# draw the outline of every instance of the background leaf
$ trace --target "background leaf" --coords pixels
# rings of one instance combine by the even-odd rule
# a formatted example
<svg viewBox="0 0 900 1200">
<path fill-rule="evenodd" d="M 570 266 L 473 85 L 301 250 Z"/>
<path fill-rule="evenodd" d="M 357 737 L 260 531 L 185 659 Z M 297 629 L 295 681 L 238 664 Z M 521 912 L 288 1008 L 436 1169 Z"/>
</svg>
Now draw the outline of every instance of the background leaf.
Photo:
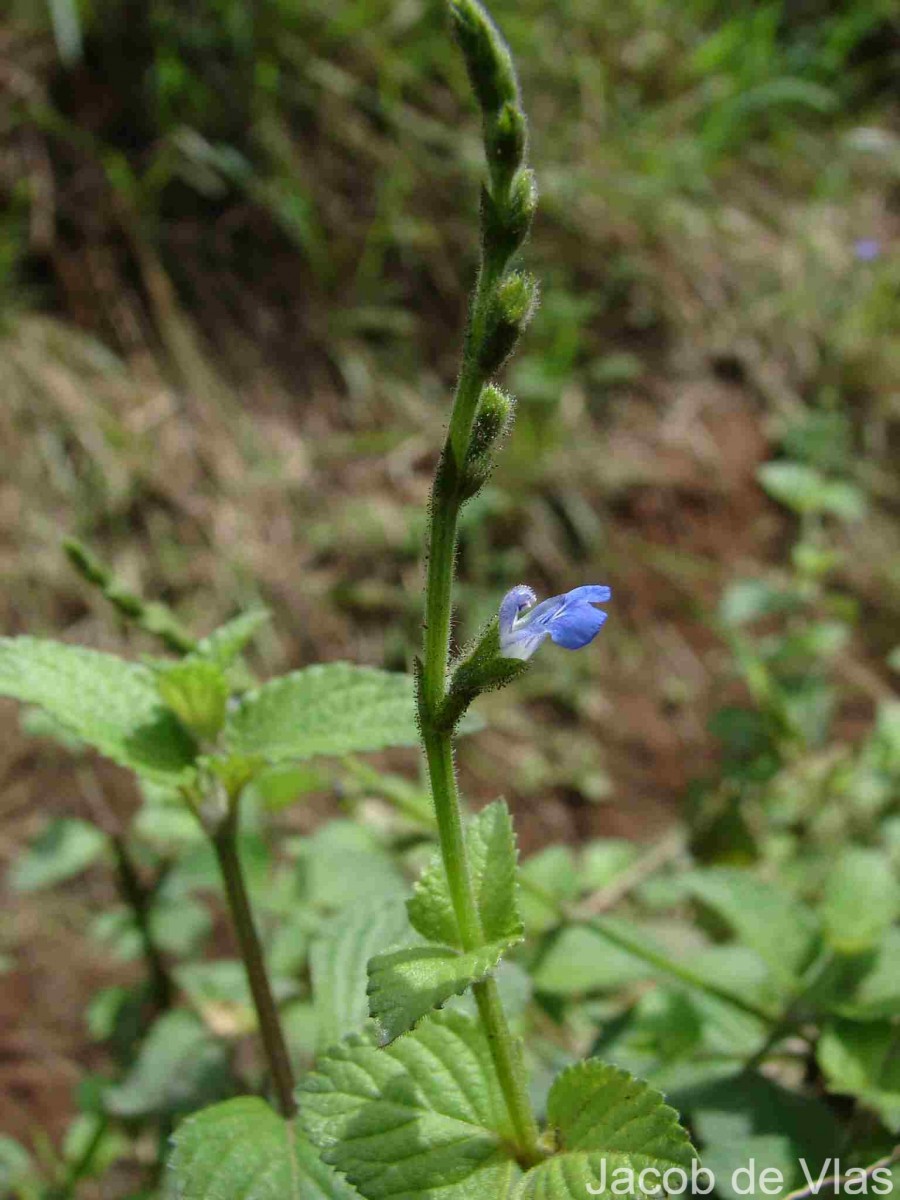
<svg viewBox="0 0 900 1200">
<path fill-rule="evenodd" d="M 810 961 L 816 943 L 816 923 L 810 911 L 770 881 L 761 879 L 741 869 L 716 868 L 693 873 L 689 881 L 690 891 L 728 924 L 740 941 L 755 950 L 768 965 L 774 977 L 787 986 L 792 986 Z"/>
<path fill-rule="evenodd" d="M 887 856 L 878 850 L 861 847 L 846 847 L 841 850 L 827 877 L 821 913 L 826 941 L 841 954 L 858 954 L 875 946 L 900 915 L 900 886 Z"/>
<path fill-rule="evenodd" d="M 817 1045 L 817 1059 L 831 1090 L 856 1097 L 878 1114 L 887 1128 L 894 1134 L 900 1133 L 900 1026 L 889 1021 L 863 1023 L 846 1021 L 834 1021 L 824 1029 Z"/>
<path fill-rule="evenodd" d="M 114 761 L 147 777 L 170 781 L 191 766 L 195 753 L 192 741 L 173 716 L 165 710 L 158 695 L 154 674 L 147 668 L 112 655 L 49 640 L 25 637 L 0 639 L 0 694 L 44 709 L 68 731 Z"/>
<path fill-rule="evenodd" d="M 135 1062 L 122 1082 L 106 1091 L 104 1097 L 105 1108 L 114 1115 L 127 1118 L 185 1113 L 228 1095 L 234 1088 L 225 1045 L 211 1034 L 197 1017 L 185 1010 L 177 1010 L 161 1016 L 151 1028 Z"/>
<path fill-rule="evenodd" d="M 323 1051 L 349 1034 L 361 1031 L 369 1016 L 367 989 L 368 981 L 367 964 L 374 955 L 409 938 L 410 930 L 404 905 L 399 900 L 382 905 L 354 907 L 332 919 L 312 945 L 310 956 L 314 1001 L 318 1022 L 317 1046 Z"/>
<path fill-rule="evenodd" d="M 804 1159 L 815 1176 L 840 1143 L 840 1130 L 828 1106 L 819 1100 L 793 1093 L 754 1072 L 741 1072 L 711 1083 L 679 1091 L 673 1098 L 688 1117 L 699 1141 L 703 1163 L 715 1173 L 721 1194 L 729 1200 L 736 1200 L 740 1193 L 733 1186 L 734 1170 L 746 1166 L 752 1157 L 763 1166 L 781 1169 L 785 1180 L 784 1192 L 801 1187 L 806 1181 L 799 1160 Z"/>
<path fill-rule="evenodd" d="M 323 1163 L 294 1122 L 287 1122 L 258 1097 L 241 1097 L 213 1106 L 185 1120 L 176 1131 L 168 1178 L 167 1195 L 173 1200 L 350 1200 L 358 1194 Z"/>
<path fill-rule="evenodd" d="M 87 822 L 75 819 L 59 818 L 49 822 L 42 831 L 30 844 L 26 852 L 13 863 L 9 873 L 9 882 L 14 889 L 21 892 L 33 891 L 53 886 L 79 875 L 100 859 L 107 847 L 107 839 L 103 832 Z"/>
<path fill-rule="evenodd" d="M 271 762 L 306 759 L 318 755 L 339 755 L 378 749 L 387 746 L 412 746 L 418 742 L 412 679 L 408 676 L 345 663 L 331 663 L 312 666 L 269 682 L 244 696 L 227 720 L 223 737 L 229 749 L 237 753 L 262 756 Z"/>
</svg>

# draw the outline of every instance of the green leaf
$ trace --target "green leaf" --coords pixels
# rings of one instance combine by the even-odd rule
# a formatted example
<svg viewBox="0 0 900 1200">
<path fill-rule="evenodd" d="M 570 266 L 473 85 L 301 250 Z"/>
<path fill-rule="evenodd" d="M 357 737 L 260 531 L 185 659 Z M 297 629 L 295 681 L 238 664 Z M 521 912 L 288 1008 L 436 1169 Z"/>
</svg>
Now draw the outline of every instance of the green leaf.
<svg viewBox="0 0 900 1200">
<path fill-rule="evenodd" d="M 263 625 L 270 621 L 270 613 L 264 609 L 255 609 L 242 614 L 219 627 L 198 643 L 195 654 L 223 669 L 230 667 Z"/>
<path fill-rule="evenodd" d="M 627 1072 L 595 1059 L 589 1059 L 565 1070 L 554 1083 L 548 1099 L 548 1123 L 557 1129 L 559 1146 L 566 1151 L 602 1151 L 606 1154 L 653 1155 L 674 1165 L 690 1167 L 695 1155 L 687 1134 L 680 1124 L 675 1110 L 666 1105 L 661 1094 Z"/>
<path fill-rule="evenodd" d="M 155 1022 L 142 1046 L 136 1061 L 122 1082 L 106 1091 L 104 1098 L 105 1107 L 112 1115 L 128 1118 L 151 1116 L 169 1116 L 190 1111 L 227 1095 L 233 1089 L 225 1046 L 210 1034 L 198 1018 L 182 1009 L 162 1016 Z"/>
<path fill-rule="evenodd" d="M 793 594 L 779 588 L 764 580 L 755 579 L 737 580 L 726 588 L 720 604 L 719 615 L 724 624 L 736 627 L 764 617 L 789 611 L 797 605 L 797 601 Z"/>
<path fill-rule="evenodd" d="M 469 867 L 483 931 L 486 941 L 509 944 L 522 939 L 524 931 L 519 910 L 516 876 L 517 858 L 516 840 L 511 818 L 505 801 L 499 800 L 484 808 L 471 822 L 466 832 Z M 410 923 L 427 940 L 461 949 L 456 919 L 442 860 L 437 855 L 421 877 L 408 904 Z"/>
<path fill-rule="evenodd" d="M 156 681 L 161 699 L 190 733 L 201 740 L 215 741 L 224 724 L 229 694 L 229 686 L 221 668 L 213 662 L 191 658 L 160 670 Z"/>
<path fill-rule="evenodd" d="M 371 908 L 389 899 L 403 897 L 407 892 L 407 884 L 392 857 L 372 830 L 351 821 L 332 821 L 297 845 L 299 864 L 303 880 L 305 898 L 314 907 L 336 912 L 360 903 Z"/>
<path fill-rule="evenodd" d="M 261 1098 L 246 1096 L 215 1105 L 184 1120 L 173 1137 L 174 1148 L 169 1165 L 166 1194 L 172 1200 L 350 1200 L 358 1194 L 321 1161 L 296 1123 L 280 1117 Z"/>
<path fill-rule="evenodd" d="M 341 1170 L 368 1200 L 511 1200 L 515 1183 L 522 1173 L 506 1149 L 513 1135 L 486 1039 L 478 1022 L 450 1011 L 433 1015 L 410 1034 L 385 1049 L 378 1049 L 374 1035 L 352 1037 L 320 1059 L 317 1071 L 303 1080 L 298 1093 L 301 1122 L 327 1162 Z"/>
<path fill-rule="evenodd" d="M 666 1073 L 674 1065 L 688 1062 L 703 1049 L 704 1021 L 696 999 L 682 992 L 674 992 L 661 988 L 653 988 L 642 995 L 626 1012 L 606 1023 L 592 1049 L 594 1054 L 650 1082 L 660 1073 Z M 706 1070 L 709 1063 L 703 1063 L 701 1069 Z"/>
<path fill-rule="evenodd" d="M 634 864 L 640 854 L 640 848 L 633 842 L 616 838 L 594 840 L 582 848 L 579 876 L 580 887 L 585 891 L 598 891 L 608 887 Z"/>
<path fill-rule="evenodd" d="M 714 1172 L 720 1193 L 729 1200 L 747 1199 L 744 1189 L 745 1176 L 734 1176 L 736 1170 L 747 1166 L 752 1157 L 757 1161 L 757 1171 L 770 1167 L 782 1170 L 786 1191 L 801 1187 L 806 1182 L 801 1164 L 803 1158 L 814 1177 L 840 1143 L 841 1131 L 828 1106 L 821 1101 L 789 1091 L 757 1073 L 742 1071 L 710 1084 L 686 1089 L 678 1094 L 678 1103 L 689 1118 L 700 1144 L 704 1165 Z M 749 1194 L 763 1200 L 763 1193 L 754 1191 Z"/>
<path fill-rule="evenodd" d="M 14 862 L 9 874 L 10 887 L 21 892 L 33 891 L 50 887 L 75 877 L 93 865 L 103 855 L 108 841 L 102 831 L 85 821 L 60 818 L 49 822 L 38 836 L 31 842 L 27 851 Z"/>
<path fill-rule="evenodd" d="M 850 997 L 836 1006 L 840 1015 L 859 1020 L 870 1020 L 895 1017 L 900 1010 L 900 929 L 894 929 L 889 932 L 876 952 L 866 956 L 869 960 L 865 967 L 856 971 L 856 985 Z"/>
<path fill-rule="evenodd" d="M 561 907 L 578 896 L 580 889 L 579 875 L 572 852 L 568 846 L 558 845 L 549 848 L 525 860 L 520 869 L 522 911 L 528 933 L 532 936 L 558 926 L 561 922 Z"/>
<path fill-rule="evenodd" d="M 661 1094 L 627 1072 L 593 1058 L 565 1070 L 554 1083 L 548 1099 L 548 1121 L 556 1134 L 558 1154 L 528 1172 L 515 1194 L 517 1200 L 579 1200 L 590 1194 L 589 1187 L 596 1189 L 605 1171 L 608 1189 L 615 1181 L 615 1171 L 623 1171 L 618 1180 L 637 1177 L 644 1170 L 654 1170 L 659 1174 L 647 1177 L 652 1186 L 659 1185 L 667 1170 L 682 1170 L 688 1179 L 696 1155 L 674 1109 L 667 1106 Z"/>
<path fill-rule="evenodd" d="M 317 1045 L 322 1052 L 349 1034 L 360 1032 L 368 1020 L 367 965 L 371 957 L 409 938 L 410 930 L 404 904 L 398 900 L 385 904 L 351 906 L 325 926 L 311 948 L 310 959 L 314 1000 L 318 1021 Z"/>
<path fill-rule="evenodd" d="M 511 943 L 494 943 L 471 952 L 461 952 L 453 948 L 432 945 L 408 947 L 374 957 L 369 963 L 369 1007 L 371 1015 L 378 1023 L 384 1043 L 390 1043 L 414 1027 L 431 1009 L 440 1008 L 451 996 L 463 994 L 472 983 L 483 979 L 495 969 Z"/>
<path fill-rule="evenodd" d="M 740 869 L 716 868 L 695 872 L 689 879 L 689 887 L 693 895 L 725 921 L 740 941 L 755 950 L 768 965 L 774 977 L 787 987 L 792 987 L 812 959 L 817 938 L 815 919 L 807 908 L 768 880 L 763 880 Z"/>
<path fill-rule="evenodd" d="M 887 1128 L 894 1134 L 900 1133 L 900 1028 L 892 1021 L 862 1023 L 836 1020 L 824 1028 L 817 1044 L 817 1059 L 831 1091 L 855 1096 L 865 1105 L 877 1113 Z"/>
<path fill-rule="evenodd" d="M 207 1025 L 221 1032 L 225 1030 L 232 1035 L 251 1032 L 257 1028 L 257 1016 L 243 962 L 235 959 L 222 959 L 210 961 L 191 962 L 178 967 L 175 972 L 176 981 Z M 284 978 L 272 977 L 270 981 L 276 1002 L 281 1002 L 291 996 L 296 989 L 292 981 Z"/>
<path fill-rule="evenodd" d="M 829 872 L 820 913 L 826 939 L 833 949 L 848 955 L 858 954 L 875 947 L 900 916 L 900 885 L 885 854 L 877 850 L 858 847 L 847 847 L 840 852 L 837 861 Z"/>
<path fill-rule="evenodd" d="M 148 777 L 170 782 L 193 764 L 194 748 L 189 736 L 159 701 L 154 673 L 147 667 L 104 653 L 48 640 L 25 637 L 0 639 L 0 695 L 41 707 L 68 731 L 114 761 Z"/>
<path fill-rule="evenodd" d="M 100 1112 L 83 1111 L 74 1118 L 66 1130 L 62 1148 L 63 1158 L 70 1164 L 81 1164 L 80 1182 L 89 1179 L 98 1179 L 107 1173 L 116 1162 L 131 1154 L 133 1147 L 131 1140 L 120 1131 L 110 1126 Z"/>
<path fill-rule="evenodd" d="M 650 978 L 655 974 L 654 968 L 645 961 L 616 946 L 593 929 L 585 925 L 573 924 L 564 928 L 550 941 L 533 972 L 534 983 L 537 991 L 548 995 L 575 996 L 614 991 L 625 985 Z"/>
<path fill-rule="evenodd" d="M 795 462 L 781 461 L 764 464 L 758 471 L 758 479 L 770 496 L 799 514 L 810 513 L 827 513 L 850 521 L 860 519 L 866 512 L 865 498 L 858 488 L 843 481 L 829 479 L 815 468 Z"/>
<path fill-rule="evenodd" d="M 5 1135 L 0 1135 L 0 1194 L 17 1195 L 15 1189 L 34 1176 L 35 1188 L 35 1195 L 38 1195 L 37 1177 L 30 1154 L 20 1143 Z"/>
<path fill-rule="evenodd" d="M 345 663 L 332 663 L 312 666 L 271 681 L 244 696 L 225 722 L 224 739 L 226 746 L 237 753 L 262 756 L 269 762 L 296 761 L 319 755 L 339 755 L 379 749 L 383 747 L 415 745 L 418 740 L 412 679 L 408 676 Z"/>
<path fill-rule="evenodd" d="M 518 908 L 516 875 L 517 851 L 511 818 L 504 800 L 489 805 L 471 821 L 466 832 L 467 851 L 476 905 L 487 945 L 464 953 L 442 860 L 437 855 L 423 875 L 408 906 L 410 922 L 420 935 L 440 945 L 410 946 L 373 958 L 369 965 L 370 1014 L 378 1023 L 384 1039 L 388 1043 L 415 1026 L 431 1009 L 442 1006 L 451 996 L 460 995 L 472 984 L 495 970 L 506 950 L 523 939 L 524 930 Z"/>
</svg>

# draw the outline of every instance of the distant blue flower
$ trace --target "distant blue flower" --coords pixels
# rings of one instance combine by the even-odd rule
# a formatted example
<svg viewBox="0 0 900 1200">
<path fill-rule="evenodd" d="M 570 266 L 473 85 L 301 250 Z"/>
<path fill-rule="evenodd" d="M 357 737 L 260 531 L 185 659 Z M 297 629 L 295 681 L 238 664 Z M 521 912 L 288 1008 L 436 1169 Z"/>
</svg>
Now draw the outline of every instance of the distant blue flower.
<svg viewBox="0 0 900 1200">
<path fill-rule="evenodd" d="M 879 240 L 872 238 L 858 239 L 854 245 L 854 251 L 855 255 L 858 260 L 868 262 L 873 261 L 880 257 L 882 250 L 882 246 Z"/>
<path fill-rule="evenodd" d="M 527 661 L 548 636 L 558 645 L 571 650 L 582 648 L 591 642 L 606 621 L 608 614 L 594 607 L 611 599 L 611 588 L 599 585 L 581 586 L 563 595 L 552 597 L 535 606 L 536 594 L 527 585 L 518 585 L 509 591 L 502 601 L 499 612 L 499 635 L 501 656 Z"/>
</svg>

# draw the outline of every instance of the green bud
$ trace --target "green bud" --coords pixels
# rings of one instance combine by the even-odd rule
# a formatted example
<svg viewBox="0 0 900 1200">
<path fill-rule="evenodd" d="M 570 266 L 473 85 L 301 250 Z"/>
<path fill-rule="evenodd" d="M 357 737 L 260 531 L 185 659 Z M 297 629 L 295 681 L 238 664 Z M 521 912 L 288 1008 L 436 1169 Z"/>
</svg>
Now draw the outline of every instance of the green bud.
<svg viewBox="0 0 900 1200">
<path fill-rule="evenodd" d="M 189 732 L 202 741 L 215 741 L 224 724 L 230 689 L 223 673 L 214 663 L 199 659 L 187 659 L 161 671 L 157 680 L 157 687 L 162 700 Z"/>
<path fill-rule="evenodd" d="M 440 730 L 452 731 L 475 699 L 483 693 L 503 687 L 514 681 L 528 669 L 529 662 L 502 656 L 500 652 L 498 619 L 494 618 L 468 650 L 464 651 L 453 670 L 445 699 L 437 715 L 436 724 Z"/>
<path fill-rule="evenodd" d="M 227 796 L 233 799 L 239 797 L 241 793 L 264 769 L 266 765 L 265 759 L 257 755 L 228 754 L 223 756 L 201 756 L 196 762 L 202 772 L 207 772 L 221 783 Z"/>
<path fill-rule="evenodd" d="M 527 127 L 524 115 L 518 105 L 508 102 L 503 105 L 497 117 L 486 121 L 485 139 L 488 162 L 495 189 L 501 190 L 506 188 L 517 170 L 522 166 L 527 146 Z"/>
<path fill-rule="evenodd" d="M 159 637 L 175 652 L 183 654 L 190 653 L 196 646 L 196 641 L 179 623 L 173 613 L 163 605 L 146 603 L 141 597 L 132 593 L 121 583 L 115 579 L 111 571 L 82 543 L 74 539 L 66 539 L 63 544 L 64 550 L 71 564 L 86 582 L 96 587 L 122 616 L 138 624 L 147 631 Z"/>
<path fill-rule="evenodd" d="M 482 391 L 474 422 L 470 444 L 470 454 L 483 454 L 493 446 L 501 435 L 506 432 L 512 416 L 514 405 L 513 398 L 493 384 L 489 384 Z"/>
<path fill-rule="evenodd" d="M 521 333 L 531 318 L 536 307 L 538 291 L 536 281 L 533 276 L 520 272 L 512 272 L 499 282 L 490 300 L 483 337 L 477 351 L 479 367 L 485 375 L 490 375 L 501 367 L 513 350 Z"/>
<path fill-rule="evenodd" d="M 460 474 L 460 498 L 463 502 L 475 495 L 485 483 L 493 468 L 496 444 L 508 428 L 511 421 L 514 403 L 511 397 L 492 384 L 483 389 L 473 426 L 464 468 Z"/>
<path fill-rule="evenodd" d="M 111 581 L 111 573 L 91 551 L 81 542 L 73 538 L 66 538 L 63 543 L 63 549 L 72 566 L 86 581 L 100 588 L 106 588 Z"/>
<path fill-rule="evenodd" d="M 518 172 L 513 180 L 507 195 L 495 196 L 483 188 L 482 195 L 482 241 L 485 255 L 505 262 L 522 244 L 528 235 L 537 205 L 537 188 L 534 174 L 529 168 Z"/>
<path fill-rule="evenodd" d="M 450 9 L 454 33 L 464 56 L 470 81 L 479 104 L 486 116 L 496 113 L 504 103 L 518 101 L 518 87 L 511 56 L 502 36 L 477 0 L 451 0 Z"/>
<path fill-rule="evenodd" d="M 145 606 L 142 600 L 131 593 L 122 585 L 115 580 L 110 570 L 80 541 L 71 538 L 64 541 L 63 548 L 72 566 L 85 581 L 99 589 L 123 616 L 133 619 L 139 619 L 145 611 Z"/>
</svg>

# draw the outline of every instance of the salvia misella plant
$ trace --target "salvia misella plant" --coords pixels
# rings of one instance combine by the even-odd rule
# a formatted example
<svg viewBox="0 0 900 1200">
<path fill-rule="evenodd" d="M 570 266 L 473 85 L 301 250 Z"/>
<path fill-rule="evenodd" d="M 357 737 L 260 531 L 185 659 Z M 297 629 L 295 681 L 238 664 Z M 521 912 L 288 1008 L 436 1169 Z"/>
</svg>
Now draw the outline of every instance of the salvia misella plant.
<svg viewBox="0 0 900 1200">
<path fill-rule="evenodd" d="M 800 1200 L 830 1186 L 850 1194 L 889 1194 L 900 1124 L 900 888 L 897 877 L 900 712 L 885 700 L 869 738 L 836 754 L 823 735 L 832 715 L 827 667 L 849 633 L 841 598 L 826 581 L 834 566 L 824 516 L 852 517 L 861 501 L 852 487 L 801 462 L 768 463 L 761 484 L 801 518 L 791 577 L 776 586 L 744 581 L 725 593 L 721 621 L 753 705 L 716 714 L 724 759 L 695 792 L 689 829 L 675 829 L 646 851 L 617 839 L 546 848 L 520 864 L 511 813 L 499 798 L 470 818 L 459 795 L 453 750 L 484 693 L 516 684 L 538 654 L 586 649 L 606 624 L 610 587 L 589 581 L 547 599 L 510 579 L 493 617 L 466 647 L 453 644 L 452 607 L 460 512 L 484 485 L 513 423 L 514 402 L 497 380 L 537 306 L 537 284 L 522 263 L 537 200 L 520 91 L 507 46 L 478 0 L 449 0 L 449 16 L 481 114 L 487 169 L 480 204 L 480 263 L 428 512 L 423 645 L 413 676 L 340 662 L 313 664 L 269 681 L 256 678 L 245 653 L 269 616 L 248 611 L 201 638 L 164 605 L 146 602 L 77 541 L 64 545 L 71 564 L 118 616 L 161 647 L 139 662 L 38 637 L 0 638 L 0 693 L 29 706 L 30 731 L 54 737 L 77 755 L 87 747 L 135 773 L 143 795 L 135 816 L 113 813 L 86 758 L 77 774 L 92 821 L 53 818 L 9 872 L 14 891 L 58 884 L 105 859 L 122 903 L 100 914 L 145 969 L 135 986 L 98 992 L 87 1012 L 92 1035 L 118 1059 L 111 1078 L 89 1080 L 79 1092 L 80 1122 L 55 1161 L 32 1170 L 26 1149 L 0 1134 L 0 1192 L 22 1200 L 69 1200 L 128 1140 L 151 1189 L 179 1200 L 569 1200 L 592 1195 L 643 1197 L 711 1191 L 687 1133 L 652 1081 L 684 1112 L 724 1200 L 749 1193 L 732 1171 L 775 1158 L 784 1171 L 783 1200 Z M 353 819 L 331 821 L 270 851 L 265 808 L 321 783 L 322 758 L 397 810 L 374 820 L 354 809 L 352 783 L 340 794 Z M 379 771 L 354 756 L 392 746 L 422 747 L 428 786 Z M 224 896 L 238 958 L 209 961 L 200 947 L 213 922 L 201 894 L 214 887 Z M 249 1034 L 258 1054 L 232 1054 Z M 758 617 L 768 622 L 758 638 L 747 627 Z M 627 922 L 608 910 L 628 904 Z"/>
<path fill-rule="evenodd" d="M 163 606 L 144 603 L 78 542 L 66 543 L 72 565 L 124 618 L 158 639 L 174 658 L 132 662 L 78 647 L 28 637 L 0 640 L 0 693 L 41 709 L 64 732 L 135 772 L 147 786 L 165 789 L 193 813 L 215 852 L 267 1063 L 270 1103 L 253 1095 L 224 1101 L 192 1115 L 177 1128 L 167 1181 L 171 1193 L 186 1200 L 364 1198 L 575 1197 L 600 1178 L 602 1164 L 688 1171 L 695 1155 L 675 1113 L 652 1088 L 594 1058 L 563 1071 L 549 1092 L 543 1128 L 532 1105 L 521 1042 L 511 1027 L 494 972 L 525 935 L 518 897 L 516 840 L 508 808 L 499 800 L 465 822 L 456 781 L 452 744 L 470 704 L 483 692 L 514 682 L 544 640 L 573 651 L 591 642 L 605 621 L 609 587 L 589 584 L 540 603 L 524 584 L 510 589 L 487 628 L 455 660 L 451 656 L 451 609 L 459 511 L 484 485 L 513 418 L 513 400 L 494 382 L 536 308 L 537 281 L 516 263 L 534 215 L 538 190 L 527 162 L 527 127 L 510 51 L 478 0 L 451 0 L 450 17 L 482 115 L 488 175 L 481 197 L 481 251 L 459 376 L 430 502 L 422 655 L 414 679 L 344 663 L 313 666 L 261 684 L 249 672 L 242 653 L 266 615 L 253 611 L 198 640 Z M 413 743 L 420 737 L 424 750 L 440 850 L 401 913 L 374 903 L 321 939 L 310 961 L 313 985 L 359 996 L 332 1009 L 323 1025 L 329 1034 L 312 1071 L 297 1083 L 238 851 L 241 799 L 249 785 L 274 764 Z M 366 978 L 356 981 L 348 953 L 367 958 Z M 143 920 L 148 959 L 159 967 L 149 923 Z M 454 999 L 470 992 L 475 1004 L 466 1010 Z"/>
</svg>

